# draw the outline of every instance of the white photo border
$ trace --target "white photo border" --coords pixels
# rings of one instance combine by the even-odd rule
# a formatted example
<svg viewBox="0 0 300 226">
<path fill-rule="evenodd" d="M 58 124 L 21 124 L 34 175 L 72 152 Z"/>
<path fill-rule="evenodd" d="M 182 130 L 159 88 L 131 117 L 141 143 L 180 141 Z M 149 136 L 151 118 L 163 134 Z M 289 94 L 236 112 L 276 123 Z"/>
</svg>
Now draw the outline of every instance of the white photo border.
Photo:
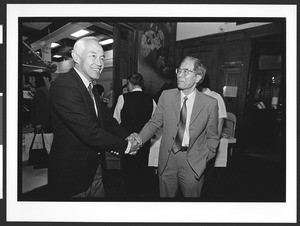
<svg viewBox="0 0 300 226">
<path fill-rule="evenodd" d="M 291 223 L 296 222 L 297 211 L 296 144 L 296 68 L 297 46 L 296 33 L 297 5 L 232 5 L 209 5 L 191 4 L 187 5 L 165 4 L 154 5 L 98 4 L 62 4 L 58 6 L 54 4 L 7 4 L 7 95 L 8 99 L 6 112 L 7 118 L 7 172 L 7 221 L 86 222 L 189 222 L 273 222 L 280 223 L 287 222 Z M 183 202 L 133 202 L 129 203 L 123 202 L 31 202 L 17 201 L 17 162 L 17 154 L 18 146 L 17 142 L 18 120 L 18 45 L 18 17 L 25 17 L 160 17 L 200 17 L 229 17 L 286 18 L 286 52 L 287 98 L 286 135 L 287 139 L 286 168 L 286 202 L 280 203 L 211 203 L 193 202 L 189 203 Z"/>
</svg>

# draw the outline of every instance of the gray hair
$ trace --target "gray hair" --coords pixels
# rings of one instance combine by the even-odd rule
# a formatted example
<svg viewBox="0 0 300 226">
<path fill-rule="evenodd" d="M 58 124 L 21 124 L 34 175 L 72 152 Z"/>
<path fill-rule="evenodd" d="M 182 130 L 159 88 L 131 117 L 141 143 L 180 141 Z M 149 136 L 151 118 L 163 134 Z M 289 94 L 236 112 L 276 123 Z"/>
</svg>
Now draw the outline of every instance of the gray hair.
<svg viewBox="0 0 300 226">
<path fill-rule="evenodd" d="M 94 36 L 88 36 L 84 37 L 76 41 L 76 43 L 74 44 L 72 52 L 74 52 L 80 56 L 82 56 L 83 50 L 84 52 L 86 42 L 92 40 L 96 40 L 94 41 L 99 42 L 99 40 Z"/>
<path fill-rule="evenodd" d="M 183 61 L 183 62 L 186 61 L 193 61 L 194 63 L 194 68 L 193 70 L 198 74 L 202 76 L 202 79 L 204 79 L 206 72 L 206 68 L 205 66 L 200 59 L 194 57 L 188 56 L 186 56 Z"/>
</svg>

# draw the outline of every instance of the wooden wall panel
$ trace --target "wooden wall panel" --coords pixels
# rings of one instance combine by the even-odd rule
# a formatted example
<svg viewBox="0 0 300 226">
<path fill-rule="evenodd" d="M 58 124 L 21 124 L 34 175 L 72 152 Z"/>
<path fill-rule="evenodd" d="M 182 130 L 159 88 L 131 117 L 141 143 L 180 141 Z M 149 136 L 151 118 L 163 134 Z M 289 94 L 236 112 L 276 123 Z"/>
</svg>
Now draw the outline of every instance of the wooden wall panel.
<svg viewBox="0 0 300 226">
<path fill-rule="evenodd" d="M 245 110 L 249 76 L 252 40 L 255 38 L 263 37 L 272 34 L 280 34 L 282 31 L 280 24 L 270 24 L 259 27 L 227 33 L 211 35 L 203 37 L 195 38 L 181 41 L 177 43 L 177 49 L 176 62 L 180 62 L 185 55 L 199 56 L 207 66 L 211 77 L 211 89 L 219 93 L 223 98 L 226 105 L 227 111 L 234 113 L 237 117 L 236 135 L 238 142 L 238 147 L 241 147 L 245 139 L 243 129 Z M 223 90 L 224 86 L 230 86 L 237 87 L 237 95 L 234 97 L 223 97 Z"/>
</svg>

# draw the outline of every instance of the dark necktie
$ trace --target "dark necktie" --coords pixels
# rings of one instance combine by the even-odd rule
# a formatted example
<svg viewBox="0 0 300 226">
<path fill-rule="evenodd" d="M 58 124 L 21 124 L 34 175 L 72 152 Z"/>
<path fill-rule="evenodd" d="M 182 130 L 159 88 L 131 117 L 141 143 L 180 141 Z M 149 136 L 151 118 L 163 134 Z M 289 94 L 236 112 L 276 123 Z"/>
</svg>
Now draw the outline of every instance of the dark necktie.
<svg viewBox="0 0 300 226">
<path fill-rule="evenodd" d="M 98 116 L 98 114 L 95 101 L 94 96 L 92 90 L 92 83 L 89 83 L 88 90 L 93 102 L 95 111 L 97 116 Z"/>
<path fill-rule="evenodd" d="M 92 90 L 92 83 L 89 83 L 88 90 L 90 95 L 93 100 L 94 100 L 94 98 Z"/>
<path fill-rule="evenodd" d="M 178 131 L 176 136 L 175 139 L 173 147 L 173 152 L 175 153 L 182 149 L 182 145 L 183 137 L 185 129 L 187 113 L 186 100 L 187 102 L 187 98 L 188 99 L 186 95 L 183 100 L 183 105 L 181 109 L 179 122 L 178 125 Z"/>
</svg>

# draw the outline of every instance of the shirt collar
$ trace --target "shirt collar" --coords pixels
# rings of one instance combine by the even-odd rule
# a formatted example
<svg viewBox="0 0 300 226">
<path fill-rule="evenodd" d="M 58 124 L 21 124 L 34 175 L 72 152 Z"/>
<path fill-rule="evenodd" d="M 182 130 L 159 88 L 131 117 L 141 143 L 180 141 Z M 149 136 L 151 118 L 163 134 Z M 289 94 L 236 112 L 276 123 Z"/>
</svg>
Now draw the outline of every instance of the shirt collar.
<svg viewBox="0 0 300 226">
<path fill-rule="evenodd" d="M 210 93 L 212 91 L 208 88 L 206 88 L 205 91 L 202 92 L 205 94 Z"/>
<path fill-rule="evenodd" d="M 137 91 L 142 91 L 142 89 L 138 87 L 139 88 L 134 88 L 132 91 L 132 92 Z"/>
<path fill-rule="evenodd" d="M 76 71 L 83 82 L 86 88 L 88 88 L 89 84 L 91 83 L 93 89 L 93 83 L 90 81 L 80 72 L 74 67 L 75 71 Z"/>
<path fill-rule="evenodd" d="M 183 99 L 186 95 L 189 101 L 190 100 L 191 100 L 195 98 L 196 92 L 196 88 L 193 92 L 187 95 L 184 94 L 183 91 L 180 91 L 181 95 L 181 101 L 183 101 Z"/>
</svg>

